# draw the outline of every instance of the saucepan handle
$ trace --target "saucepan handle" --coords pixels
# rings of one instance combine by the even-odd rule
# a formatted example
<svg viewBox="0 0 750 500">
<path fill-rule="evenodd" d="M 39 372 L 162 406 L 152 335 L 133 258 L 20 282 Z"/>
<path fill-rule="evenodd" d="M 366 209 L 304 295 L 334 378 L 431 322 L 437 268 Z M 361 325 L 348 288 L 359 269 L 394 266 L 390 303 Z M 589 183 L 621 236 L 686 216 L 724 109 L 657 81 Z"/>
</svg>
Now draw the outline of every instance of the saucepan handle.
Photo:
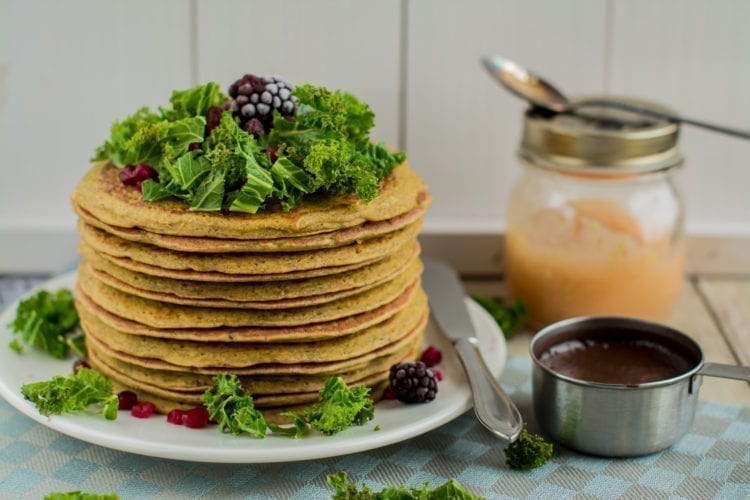
<svg viewBox="0 0 750 500">
<path fill-rule="evenodd" d="M 747 381 L 750 382 L 750 367 L 724 364 L 718 363 L 705 363 L 701 369 L 696 374 L 700 375 L 734 379 Z"/>
</svg>

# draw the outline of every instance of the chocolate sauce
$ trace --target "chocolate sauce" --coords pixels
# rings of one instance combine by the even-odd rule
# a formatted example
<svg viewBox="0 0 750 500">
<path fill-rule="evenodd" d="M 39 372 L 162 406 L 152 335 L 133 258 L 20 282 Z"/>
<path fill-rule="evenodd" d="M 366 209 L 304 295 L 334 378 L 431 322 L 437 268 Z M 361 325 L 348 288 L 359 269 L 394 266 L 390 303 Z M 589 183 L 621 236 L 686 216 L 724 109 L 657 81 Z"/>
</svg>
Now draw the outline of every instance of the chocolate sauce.
<svg viewBox="0 0 750 500">
<path fill-rule="evenodd" d="M 690 370 L 695 364 L 682 355 L 671 350 L 662 345 L 651 340 L 640 339 L 610 338 L 573 338 L 549 347 L 539 357 L 540 362 L 549 369 L 560 374 L 583 381 L 613 384 L 634 385 L 672 378 Z"/>
</svg>

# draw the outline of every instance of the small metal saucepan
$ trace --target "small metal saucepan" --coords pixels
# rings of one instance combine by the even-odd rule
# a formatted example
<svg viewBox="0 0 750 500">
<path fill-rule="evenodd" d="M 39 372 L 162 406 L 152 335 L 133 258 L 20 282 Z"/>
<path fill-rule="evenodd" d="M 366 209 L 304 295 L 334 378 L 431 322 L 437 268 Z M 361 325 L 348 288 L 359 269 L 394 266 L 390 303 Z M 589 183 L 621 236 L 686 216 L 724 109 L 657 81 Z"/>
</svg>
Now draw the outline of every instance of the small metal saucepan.
<svg viewBox="0 0 750 500">
<path fill-rule="evenodd" d="M 701 347 L 688 336 L 667 326 L 637 319 L 614 317 L 586 317 L 561 321 L 542 329 L 532 340 L 530 349 L 533 362 L 533 397 L 536 416 L 540 426 L 551 438 L 563 445 L 585 453 L 615 457 L 644 455 L 668 448 L 687 432 L 694 418 L 702 376 L 713 376 L 750 381 L 750 367 L 705 363 Z M 570 373 L 549 361 L 555 352 L 564 352 L 568 345 L 568 359 L 575 363 L 576 352 L 585 350 L 588 343 L 610 348 L 608 342 L 615 338 L 630 345 L 656 346 L 657 352 L 649 351 L 649 359 L 661 359 L 659 354 L 679 360 L 677 372 L 661 379 L 634 383 L 628 372 L 630 362 L 615 355 L 609 363 L 604 361 L 605 356 L 590 352 L 589 362 L 601 365 L 611 363 L 617 373 L 622 372 L 623 380 L 590 381 L 579 372 L 574 377 L 561 372 Z"/>
</svg>

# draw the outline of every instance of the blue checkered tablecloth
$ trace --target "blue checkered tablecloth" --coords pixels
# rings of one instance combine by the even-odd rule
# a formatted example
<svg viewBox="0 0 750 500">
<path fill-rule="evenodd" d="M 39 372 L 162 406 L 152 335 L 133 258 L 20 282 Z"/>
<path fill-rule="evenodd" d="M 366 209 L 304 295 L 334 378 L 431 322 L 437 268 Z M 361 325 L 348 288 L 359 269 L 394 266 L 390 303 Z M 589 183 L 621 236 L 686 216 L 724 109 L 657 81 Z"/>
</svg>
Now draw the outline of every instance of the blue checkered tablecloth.
<svg viewBox="0 0 750 500">
<path fill-rule="evenodd" d="M 528 497 L 535 498 L 750 498 L 750 408 L 702 402 L 691 431 L 670 450 L 636 459 L 609 459 L 585 456 L 563 449 L 553 461 L 531 472 L 519 472 L 506 469 L 501 443 L 478 423 L 471 412 L 433 431 L 401 443 L 352 455 L 313 461 L 251 465 L 208 464 L 152 458 L 117 451 L 86 443 L 55 432 L 22 415 L 0 398 L 0 498 L 41 498 L 48 492 L 78 490 L 102 493 L 115 492 L 123 498 L 329 498 L 332 491 L 326 484 L 326 475 L 345 470 L 352 480 L 365 483 L 377 490 L 387 485 L 402 484 L 418 486 L 425 482 L 435 487 L 453 476 L 472 491 L 490 498 Z M 526 358 L 510 357 L 501 381 L 526 416 L 532 415 L 531 402 L 530 362 Z M 0 278 L 0 308 L 40 280 Z M 535 423 L 531 420 L 528 426 L 534 431 Z"/>
</svg>

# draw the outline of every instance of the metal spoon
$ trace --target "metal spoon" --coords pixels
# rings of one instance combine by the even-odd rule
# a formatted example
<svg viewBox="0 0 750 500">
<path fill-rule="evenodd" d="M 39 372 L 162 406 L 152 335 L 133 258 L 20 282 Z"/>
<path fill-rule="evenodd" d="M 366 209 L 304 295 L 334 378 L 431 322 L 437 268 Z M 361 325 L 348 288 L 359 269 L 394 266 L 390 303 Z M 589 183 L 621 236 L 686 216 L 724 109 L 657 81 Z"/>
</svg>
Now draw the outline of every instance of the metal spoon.
<svg viewBox="0 0 750 500">
<path fill-rule="evenodd" d="M 693 119 L 628 103 L 607 100 L 593 99 L 571 102 L 556 88 L 548 82 L 512 61 L 497 56 L 482 58 L 482 63 L 491 76 L 512 93 L 536 106 L 557 112 L 571 112 L 584 107 L 611 107 L 674 122 L 688 124 L 746 139 L 750 139 L 750 131 L 745 131 L 708 123 Z"/>
</svg>

